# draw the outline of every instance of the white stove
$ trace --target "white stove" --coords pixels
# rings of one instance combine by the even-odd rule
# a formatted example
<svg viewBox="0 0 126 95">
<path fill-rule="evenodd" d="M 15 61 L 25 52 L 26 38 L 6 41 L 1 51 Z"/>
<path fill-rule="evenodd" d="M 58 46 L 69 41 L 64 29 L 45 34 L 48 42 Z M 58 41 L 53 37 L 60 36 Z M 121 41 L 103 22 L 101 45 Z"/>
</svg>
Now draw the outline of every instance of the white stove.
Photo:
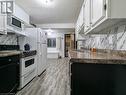
<svg viewBox="0 0 126 95">
<path fill-rule="evenodd" d="M 36 60 L 36 53 L 38 53 L 34 50 L 32 51 L 26 51 L 22 52 L 22 54 L 20 62 L 20 85 L 19 89 L 23 88 L 23 87 L 29 83 L 36 75 L 36 69 L 37 71 L 36 67 L 37 69 Z"/>
</svg>

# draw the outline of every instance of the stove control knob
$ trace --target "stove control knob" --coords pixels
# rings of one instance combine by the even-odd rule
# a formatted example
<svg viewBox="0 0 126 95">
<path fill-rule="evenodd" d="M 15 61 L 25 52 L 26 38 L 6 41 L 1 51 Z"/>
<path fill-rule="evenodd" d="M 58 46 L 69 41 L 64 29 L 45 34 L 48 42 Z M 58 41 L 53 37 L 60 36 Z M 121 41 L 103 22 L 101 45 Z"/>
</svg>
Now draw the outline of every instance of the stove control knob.
<svg viewBox="0 0 126 95">
<path fill-rule="evenodd" d="M 13 61 L 11 60 L 13 59 L 9 59 L 9 62 Z"/>
</svg>

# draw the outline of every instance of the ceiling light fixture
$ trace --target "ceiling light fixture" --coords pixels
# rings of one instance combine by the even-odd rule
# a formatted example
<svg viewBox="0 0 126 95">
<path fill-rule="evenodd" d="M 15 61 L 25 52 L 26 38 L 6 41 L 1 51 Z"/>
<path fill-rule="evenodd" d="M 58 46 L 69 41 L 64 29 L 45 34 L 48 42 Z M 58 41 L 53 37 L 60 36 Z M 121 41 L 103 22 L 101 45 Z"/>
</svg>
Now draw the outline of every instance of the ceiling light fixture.
<svg viewBox="0 0 126 95">
<path fill-rule="evenodd" d="M 48 35 L 49 35 L 49 36 L 53 34 L 53 30 L 51 29 L 47 29 L 49 30 L 46 30 Z"/>
<path fill-rule="evenodd" d="M 41 0 L 44 2 L 42 2 L 44 5 L 48 5 L 49 6 L 53 4 L 53 0 Z"/>
<path fill-rule="evenodd" d="M 53 8 L 55 5 L 55 4 L 54 0 L 36 0 L 40 6 L 45 7 L 49 7 Z"/>
</svg>

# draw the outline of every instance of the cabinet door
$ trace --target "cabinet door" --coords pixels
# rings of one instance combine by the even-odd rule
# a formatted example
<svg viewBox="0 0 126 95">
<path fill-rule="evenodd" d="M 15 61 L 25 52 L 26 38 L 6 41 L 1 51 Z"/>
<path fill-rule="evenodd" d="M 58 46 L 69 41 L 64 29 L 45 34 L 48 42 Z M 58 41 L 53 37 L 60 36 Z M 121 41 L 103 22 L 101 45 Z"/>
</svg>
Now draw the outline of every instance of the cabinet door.
<svg viewBox="0 0 126 95">
<path fill-rule="evenodd" d="M 84 15 L 83 10 L 83 6 L 82 6 L 79 17 L 80 21 L 79 19 L 79 23 L 80 29 L 83 24 L 84 22 L 83 16 L 84 17 L 83 13 Z"/>
<path fill-rule="evenodd" d="M 15 16 L 24 22 L 28 24 L 29 24 L 30 20 L 29 22 L 29 15 L 20 7 L 16 4 L 14 4 L 14 11 L 13 15 Z"/>
<path fill-rule="evenodd" d="M 91 10 L 90 5 L 90 0 L 86 0 L 85 3 L 84 10 L 84 14 L 85 26 L 85 33 L 90 27 L 90 8 Z"/>
<path fill-rule="evenodd" d="M 79 31 L 79 16 L 76 23 L 76 31 Z"/>
<path fill-rule="evenodd" d="M 42 64 L 43 68 L 42 73 L 47 67 L 47 44 L 43 44 L 42 47 Z"/>
<path fill-rule="evenodd" d="M 106 7 L 104 3 L 105 3 L 105 0 L 91 0 L 91 9 L 92 7 L 91 12 L 91 21 L 92 25 L 96 24 L 97 22 L 105 17 L 105 7 Z"/>
</svg>

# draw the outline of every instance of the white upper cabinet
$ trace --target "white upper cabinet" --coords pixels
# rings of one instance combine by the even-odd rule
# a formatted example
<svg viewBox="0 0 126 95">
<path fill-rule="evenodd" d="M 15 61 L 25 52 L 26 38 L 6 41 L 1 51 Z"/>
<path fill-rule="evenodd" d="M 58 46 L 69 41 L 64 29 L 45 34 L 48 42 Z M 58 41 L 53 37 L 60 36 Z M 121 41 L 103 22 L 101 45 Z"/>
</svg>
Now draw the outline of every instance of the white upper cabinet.
<svg viewBox="0 0 126 95">
<path fill-rule="evenodd" d="M 97 23 L 97 22 L 105 17 L 105 13 L 106 9 L 105 0 L 91 0 L 91 24 L 93 25 Z"/>
<path fill-rule="evenodd" d="M 84 9 L 84 16 L 85 26 L 84 30 L 86 31 L 89 30 L 90 26 L 90 11 L 91 9 L 90 4 L 91 4 L 90 0 L 86 0 L 85 2 Z"/>
<path fill-rule="evenodd" d="M 76 40 L 82 40 L 83 38 L 83 36 L 79 33 L 84 33 L 84 6 L 82 5 L 78 18 L 76 23 L 75 28 Z"/>
<path fill-rule="evenodd" d="M 79 14 L 76 25 L 77 30 L 76 28 L 76 30 L 79 32 L 80 32 L 84 24 L 84 14 L 83 5 L 82 7 Z"/>
<path fill-rule="evenodd" d="M 111 27 L 116 24 L 117 24 L 122 21 L 126 21 L 126 12 L 124 11 L 126 8 L 126 0 L 85 0 L 84 14 L 86 15 L 84 15 L 85 21 L 85 27 L 84 34 L 91 34 L 104 32 L 101 30 L 105 30 L 109 28 L 107 27 Z"/>
<path fill-rule="evenodd" d="M 14 11 L 13 15 L 15 16 L 24 22 L 24 23 L 29 24 L 30 20 L 30 18 L 28 14 L 20 7 L 16 4 L 14 4 Z"/>
<path fill-rule="evenodd" d="M 79 17 L 79 27 L 81 28 L 83 26 L 84 22 L 84 13 L 83 6 L 82 6 Z"/>
</svg>

